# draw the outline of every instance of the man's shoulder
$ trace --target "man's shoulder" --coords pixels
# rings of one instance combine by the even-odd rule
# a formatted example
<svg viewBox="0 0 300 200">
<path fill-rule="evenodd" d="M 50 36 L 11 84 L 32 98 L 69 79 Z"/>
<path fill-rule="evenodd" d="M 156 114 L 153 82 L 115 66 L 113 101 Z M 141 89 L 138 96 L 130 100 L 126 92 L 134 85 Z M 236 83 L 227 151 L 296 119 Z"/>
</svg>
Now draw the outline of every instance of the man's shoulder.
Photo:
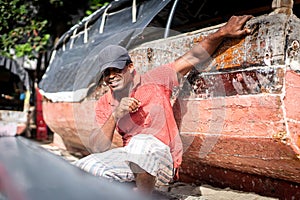
<svg viewBox="0 0 300 200">
<path fill-rule="evenodd" d="M 142 76 L 142 82 L 145 83 L 154 83 L 154 82 L 158 84 L 165 84 L 170 81 L 173 81 L 177 79 L 177 74 L 175 70 L 174 65 L 173 63 L 168 63 L 159 66 L 155 68 L 150 70 L 144 74 Z"/>
<path fill-rule="evenodd" d="M 158 77 L 164 74 L 165 73 L 175 72 L 174 66 L 173 63 L 168 63 L 166 64 L 160 65 L 151 69 L 150 70 L 143 74 L 142 75 L 141 77 L 145 78 L 145 77 L 149 76 L 153 77 L 154 76 L 158 76 Z"/>
<path fill-rule="evenodd" d="M 154 71 L 159 71 L 163 69 L 170 70 L 174 70 L 175 72 L 174 64 L 172 61 L 171 63 L 163 64 L 156 67 L 148 71 L 146 74 L 149 73 L 156 72 Z"/>
</svg>

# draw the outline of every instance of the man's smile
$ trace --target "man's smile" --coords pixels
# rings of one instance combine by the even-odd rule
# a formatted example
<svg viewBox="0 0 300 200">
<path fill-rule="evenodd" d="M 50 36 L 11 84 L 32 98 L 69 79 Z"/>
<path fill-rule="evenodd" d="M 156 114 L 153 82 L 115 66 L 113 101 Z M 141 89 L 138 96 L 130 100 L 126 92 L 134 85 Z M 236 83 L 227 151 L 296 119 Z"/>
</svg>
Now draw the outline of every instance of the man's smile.
<svg viewBox="0 0 300 200">
<path fill-rule="evenodd" d="M 119 84 L 121 80 L 122 79 L 114 79 L 112 80 L 111 80 L 107 83 L 111 86 L 115 86 Z"/>
</svg>

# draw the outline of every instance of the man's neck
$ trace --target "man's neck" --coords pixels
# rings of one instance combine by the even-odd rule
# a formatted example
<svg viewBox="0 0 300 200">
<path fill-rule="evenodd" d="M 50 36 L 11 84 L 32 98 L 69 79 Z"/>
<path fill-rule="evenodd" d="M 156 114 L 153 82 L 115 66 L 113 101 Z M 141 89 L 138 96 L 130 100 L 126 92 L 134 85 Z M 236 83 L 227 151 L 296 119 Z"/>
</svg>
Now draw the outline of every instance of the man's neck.
<svg viewBox="0 0 300 200">
<path fill-rule="evenodd" d="M 128 86 L 120 91 L 117 91 L 113 92 L 113 97 L 116 101 L 120 102 L 122 98 L 127 97 L 129 97 L 130 93 L 132 89 L 133 83 L 130 83 Z"/>
</svg>

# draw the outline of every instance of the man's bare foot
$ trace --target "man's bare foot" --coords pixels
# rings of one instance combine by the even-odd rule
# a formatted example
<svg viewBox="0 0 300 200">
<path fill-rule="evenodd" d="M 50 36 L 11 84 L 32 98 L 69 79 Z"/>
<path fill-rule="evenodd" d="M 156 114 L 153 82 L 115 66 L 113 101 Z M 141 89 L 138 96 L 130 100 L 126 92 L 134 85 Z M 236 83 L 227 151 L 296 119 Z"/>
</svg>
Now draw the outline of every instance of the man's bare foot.
<svg viewBox="0 0 300 200">
<path fill-rule="evenodd" d="M 155 185 L 156 177 L 155 177 L 148 173 L 144 170 L 134 163 L 130 163 L 130 167 L 134 174 L 137 188 L 133 188 L 134 191 L 137 191 L 145 195 L 151 195 Z"/>
</svg>

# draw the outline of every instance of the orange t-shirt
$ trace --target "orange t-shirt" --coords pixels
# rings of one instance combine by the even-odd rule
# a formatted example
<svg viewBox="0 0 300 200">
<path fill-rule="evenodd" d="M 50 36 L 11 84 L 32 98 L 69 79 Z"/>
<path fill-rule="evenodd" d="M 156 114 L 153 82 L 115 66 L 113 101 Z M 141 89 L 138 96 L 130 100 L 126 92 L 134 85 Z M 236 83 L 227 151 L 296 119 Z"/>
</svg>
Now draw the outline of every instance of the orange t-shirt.
<svg viewBox="0 0 300 200">
<path fill-rule="evenodd" d="M 131 91 L 130 96 L 135 98 L 141 102 L 141 104 L 137 112 L 128 114 L 126 115 L 117 122 L 117 130 L 122 137 L 124 147 L 128 144 L 130 139 L 135 135 L 140 134 L 151 134 L 170 147 L 170 149 L 174 164 L 174 168 L 178 168 L 182 161 L 182 144 L 179 133 L 173 113 L 172 106 L 170 102 L 170 98 L 172 94 L 172 90 L 174 86 L 178 86 L 178 81 L 176 72 L 173 67 L 172 63 L 155 68 L 140 76 L 134 83 L 135 87 Z M 98 100 L 96 108 L 96 119 L 98 124 L 103 125 L 112 113 L 112 112 L 117 105 L 113 105 L 113 93 L 108 92 Z"/>
</svg>

